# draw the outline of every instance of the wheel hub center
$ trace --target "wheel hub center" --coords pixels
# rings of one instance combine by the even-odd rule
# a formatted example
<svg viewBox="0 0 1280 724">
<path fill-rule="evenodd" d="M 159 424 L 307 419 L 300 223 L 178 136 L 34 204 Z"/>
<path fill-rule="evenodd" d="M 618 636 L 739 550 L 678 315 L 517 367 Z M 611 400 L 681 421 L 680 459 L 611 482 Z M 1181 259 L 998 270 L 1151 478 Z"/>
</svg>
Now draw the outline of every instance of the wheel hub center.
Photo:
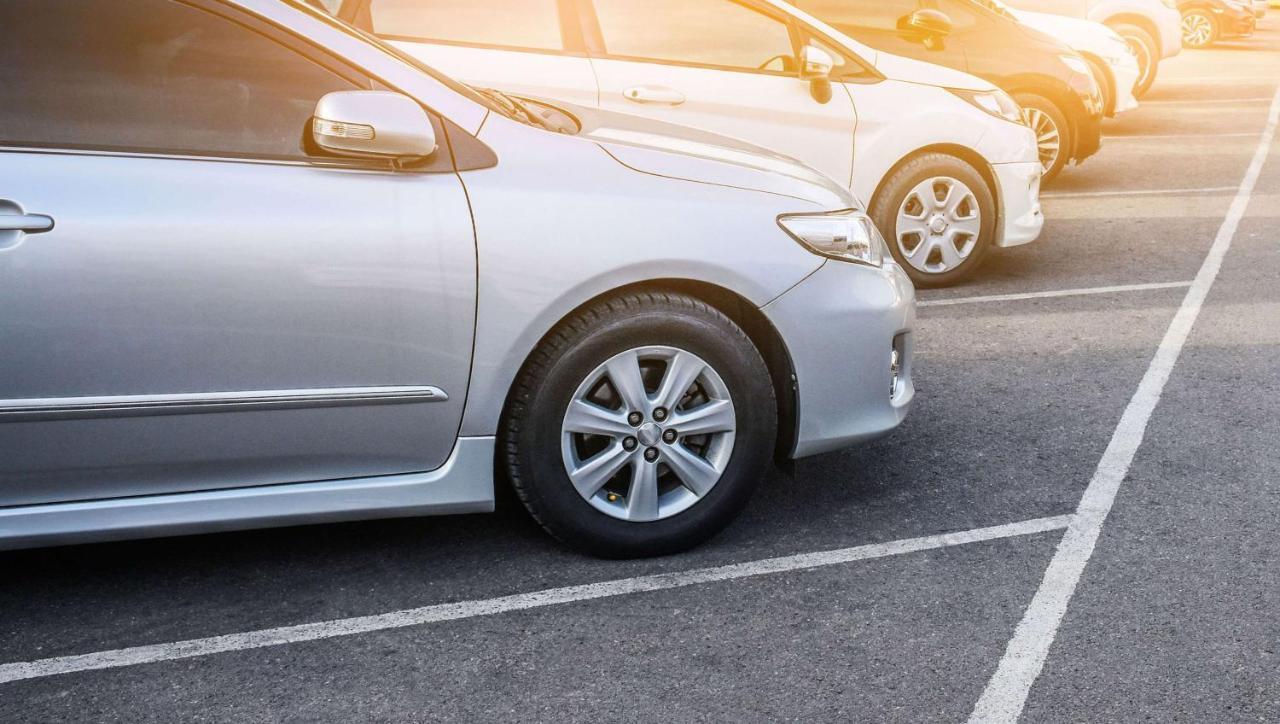
<svg viewBox="0 0 1280 724">
<path fill-rule="evenodd" d="M 643 446 L 648 447 L 655 445 L 661 438 L 662 430 L 657 424 L 650 422 L 641 426 L 637 431 L 637 438 Z"/>
<path fill-rule="evenodd" d="M 936 234 L 940 234 L 947 230 L 948 225 L 946 220 L 942 216 L 938 215 L 939 216 L 934 216 L 930 223 L 929 228 L 932 233 Z"/>
</svg>

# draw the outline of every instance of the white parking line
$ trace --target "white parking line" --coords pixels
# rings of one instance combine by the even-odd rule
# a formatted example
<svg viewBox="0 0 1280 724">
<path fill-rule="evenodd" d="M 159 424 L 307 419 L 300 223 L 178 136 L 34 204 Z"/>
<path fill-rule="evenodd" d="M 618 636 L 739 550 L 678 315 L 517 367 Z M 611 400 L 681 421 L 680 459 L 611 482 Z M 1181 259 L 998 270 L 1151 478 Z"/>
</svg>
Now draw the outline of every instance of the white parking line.
<svg viewBox="0 0 1280 724">
<path fill-rule="evenodd" d="M 1219 133 L 1195 133 L 1161 134 L 1115 135 L 1104 135 L 1104 142 L 1135 140 L 1171 140 L 1204 138 L 1208 139 L 1217 138 L 1238 138 L 1245 137 L 1256 138 L 1258 134 L 1254 132 L 1223 132 Z"/>
<path fill-rule="evenodd" d="M 1041 194 L 1041 199 L 1066 198 L 1082 198 L 1165 195 L 1187 195 L 1230 192 L 1237 191 L 1237 186 L 1220 187 L 1181 188 L 1165 189 L 1128 189 L 1085 192 L 1050 192 Z"/>
<path fill-rule="evenodd" d="M 1028 695 L 1043 666 L 1073 594 L 1096 545 L 1104 523 L 1145 434 L 1147 425 L 1216 277 L 1249 202 L 1276 133 L 1280 112 L 1280 89 L 1275 91 L 1264 132 L 1214 242 L 1120 421 L 1077 508 L 1077 512 L 1062 539 L 1034 597 L 1014 633 L 996 670 L 970 716 L 970 724 L 993 722 L 1014 722 L 1020 717 Z"/>
<path fill-rule="evenodd" d="M 1069 526 L 1071 515 L 1042 518 L 971 530 L 826 551 L 759 560 L 744 563 L 550 589 L 495 598 L 436 605 L 367 616 L 319 622 L 160 644 L 134 647 L 0 665 L 0 684 L 68 673 L 121 667 L 275 646 L 503 613 L 647 592 L 666 590 L 701 584 L 818 568 L 883 557 L 1059 530 Z"/>
<path fill-rule="evenodd" d="M 1140 105 L 1166 105 L 1193 104 L 1199 106 L 1207 104 L 1255 103 L 1268 103 L 1273 99 L 1269 97 L 1234 98 L 1200 99 L 1181 99 L 1147 100 L 1142 101 Z"/>
<path fill-rule="evenodd" d="M 1054 290 L 1035 292 L 951 298 L 917 301 L 917 307 L 945 306 L 978 303 L 987 303 L 1033 299 L 1133 292 L 1188 287 L 1193 283 L 1185 280 L 1185 282 L 1169 282 Z"/>
</svg>

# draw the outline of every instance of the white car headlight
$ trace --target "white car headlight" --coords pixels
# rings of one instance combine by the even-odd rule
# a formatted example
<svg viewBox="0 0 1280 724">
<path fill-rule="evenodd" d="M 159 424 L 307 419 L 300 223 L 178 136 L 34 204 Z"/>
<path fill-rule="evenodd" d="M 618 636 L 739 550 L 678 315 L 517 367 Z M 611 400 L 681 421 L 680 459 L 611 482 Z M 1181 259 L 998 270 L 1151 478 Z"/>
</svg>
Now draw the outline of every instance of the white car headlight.
<svg viewBox="0 0 1280 724">
<path fill-rule="evenodd" d="M 1019 124 L 1025 124 L 1021 109 L 1011 96 L 1001 90 L 983 91 L 973 91 L 949 88 L 948 91 L 988 114 Z"/>
<path fill-rule="evenodd" d="M 1092 76 L 1091 70 L 1087 62 L 1082 58 L 1076 55 L 1061 55 L 1060 58 L 1065 65 L 1074 72 L 1084 75 Z"/>
<path fill-rule="evenodd" d="M 824 257 L 878 267 L 882 266 L 884 257 L 884 241 L 873 221 L 863 212 L 853 209 L 847 209 L 833 212 L 788 214 L 780 215 L 777 219 L 778 225 L 807 250 Z"/>
</svg>

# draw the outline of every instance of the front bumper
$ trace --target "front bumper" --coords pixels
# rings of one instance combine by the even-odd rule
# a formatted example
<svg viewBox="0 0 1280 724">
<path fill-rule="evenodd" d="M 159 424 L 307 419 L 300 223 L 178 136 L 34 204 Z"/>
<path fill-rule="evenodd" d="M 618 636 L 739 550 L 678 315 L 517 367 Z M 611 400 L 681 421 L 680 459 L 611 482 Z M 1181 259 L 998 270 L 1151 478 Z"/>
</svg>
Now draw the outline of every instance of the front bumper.
<svg viewBox="0 0 1280 724">
<path fill-rule="evenodd" d="M 1172 57 L 1180 53 L 1182 48 L 1181 21 L 1181 12 L 1175 8 L 1170 8 L 1162 4 L 1152 10 L 1159 37 L 1159 41 L 1161 48 L 1161 59 Z"/>
<path fill-rule="evenodd" d="M 913 400 L 912 361 L 915 308 L 914 289 L 905 273 L 890 261 L 881 269 L 829 260 L 823 266 L 762 310 L 784 339 L 794 368 L 797 421 L 793 459 L 818 454 L 885 434 L 902 422 Z M 896 383 L 890 366 L 891 353 L 896 348 L 900 357 Z"/>
<path fill-rule="evenodd" d="M 1136 61 L 1122 65 L 1112 65 L 1111 69 L 1115 83 L 1115 98 L 1114 107 L 1110 110 L 1113 115 L 1136 109 L 1139 104 L 1133 92 L 1134 87 L 1141 73 Z"/>
<path fill-rule="evenodd" d="M 993 164 L 991 168 L 995 179 L 1001 212 L 999 229 L 995 239 L 997 247 L 1010 247 L 1025 244 L 1035 240 L 1040 234 L 1044 223 L 1044 219 L 1039 199 L 1040 182 L 1042 169 L 1039 161 Z"/>
<path fill-rule="evenodd" d="M 1252 35 L 1255 31 L 1257 19 L 1251 7 L 1238 10 L 1232 10 L 1220 13 L 1214 10 L 1219 22 L 1220 37 L 1225 38 L 1239 37 Z"/>
</svg>

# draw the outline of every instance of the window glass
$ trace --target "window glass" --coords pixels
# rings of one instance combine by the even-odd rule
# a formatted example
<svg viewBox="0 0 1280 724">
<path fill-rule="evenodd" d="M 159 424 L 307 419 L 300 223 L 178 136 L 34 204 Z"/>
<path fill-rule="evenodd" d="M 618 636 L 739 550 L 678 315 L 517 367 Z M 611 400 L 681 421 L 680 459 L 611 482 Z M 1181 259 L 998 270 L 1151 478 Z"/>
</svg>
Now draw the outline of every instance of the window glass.
<svg viewBox="0 0 1280 724">
<path fill-rule="evenodd" d="M 817 18 L 839 29 L 856 28 L 889 31 L 896 30 L 899 19 L 910 14 L 919 8 L 918 0 L 878 0 L 871 2 L 860 0 L 796 0 L 795 5 Z"/>
<path fill-rule="evenodd" d="M 594 0 L 605 46 L 609 55 L 752 70 L 764 68 L 772 70 L 795 69 L 794 52 L 787 24 L 728 0 Z"/>
<path fill-rule="evenodd" d="M 304 156 L 302 142 L 316 102 L 327 92 L 356 89 L 353 84 L 287 48 L 229 20 L 171 0 L 6 0 L 5 42 L 0 42 L 0 144 L 279 158 Z"/>
<path fill-rule="evenodd" d="M 948 16 L 952 23 L 954 30 L 962 30 L 976 28 L 982 20 L 981 11 L 965 0 L 952 1 L 948 0 L 938 0 L 936 4 L 937 9 Z"/>
<path fill-rule="evenodd" d="M 563 46 L 556 0 L 373 0 L 370 7 L 373 30 L 377 34 L 483 45 L 548 50 L 562 50 Z"/>
</svg>

